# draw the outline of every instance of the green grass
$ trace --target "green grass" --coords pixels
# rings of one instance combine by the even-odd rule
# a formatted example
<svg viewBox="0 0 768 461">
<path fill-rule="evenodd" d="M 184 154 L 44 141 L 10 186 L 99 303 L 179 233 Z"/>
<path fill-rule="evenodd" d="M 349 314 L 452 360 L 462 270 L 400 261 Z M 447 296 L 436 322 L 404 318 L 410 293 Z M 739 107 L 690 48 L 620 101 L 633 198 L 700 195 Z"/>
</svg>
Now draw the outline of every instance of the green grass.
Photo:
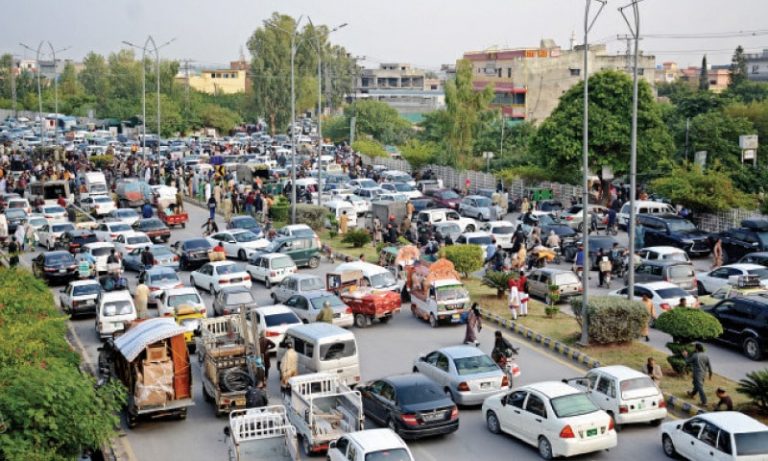
<svg viewBox="0 0 768 461">
<path fill-rule="evenodd" d="M 375 264 L 379 261 L 379 257 L 373 244 L 369 243 L 359 248 L 353 248 L 351 245 L 341 242 L 343 236 L 337 235 L 331 239 L 329 230 L 325 230 L 320 233 L 321 242 L 327 244 L 337 252 L 345 255 L 357 260 L 362 253 L 367 261 Z"/>
</svg>

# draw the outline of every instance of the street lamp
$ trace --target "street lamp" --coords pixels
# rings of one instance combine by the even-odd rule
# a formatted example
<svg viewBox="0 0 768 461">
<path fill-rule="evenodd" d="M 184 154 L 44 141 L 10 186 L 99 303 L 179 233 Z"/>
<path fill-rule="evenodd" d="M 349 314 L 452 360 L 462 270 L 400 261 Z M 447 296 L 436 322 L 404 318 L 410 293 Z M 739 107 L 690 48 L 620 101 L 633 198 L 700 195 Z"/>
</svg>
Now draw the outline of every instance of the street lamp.
<svg viewBox="0 0 768 461">
<path fill-rule="evenodd" d="M 142 153 L 145 161 L 146 159 L 146 67 L 145 58 L 148 45 L 151 43 L 154 51 L 156 64 L 156 82 L 157 104 L 157 134 L 159 143 L 161 134 L 160 99 L 160 63 L 159 50 L 175 41 L 176 37 L 158 46 L 150 34 L 142 47 L 134 44 L 128 41 L 122 41 L 123 44 L 142 50 L 142 110 L 143 114 L 142 125 Z"/>
<path fill-rule="evenodd" d="M 318 54 L 317 76 L 318 82 L 318 106 L 317 115 L 318 133 L 320 140 L 318 151 L 317 163 L 318 167 L 318 205 L 322 207 L 322 198 L 323 184 L 321 159 L 323 142 L 321 117 L 322 111 L 322 48 L 317 35 L 317 30 L 314 26 L 310 17 L 308 15 L 308 21 L 314 31 L 315 47 Z M 344 23 L 335 27 L 329 31 L 329 35 L 348 25 L 348 23 Z"/>
<path fill-rule="evenodd" d="M 57 83 L 58 77 L 57 68 L 56 51 L 50 41 L 41 41 L 36 50 L 23 43 L 19 43 L 20 46 L 36 53 L 37 79 L 37 83 L 39 106 L 39 110 L 38 117 L 41 125 L 40 129 L 41 133 L 41 147 L 45 147 L 45 140 L 44 121 L 42 115 L 41 73 L 40 58 L 40 54 L 43 46 L 47 44 L 53 59 L 54 75 L 53 81 L 54 85 L 54 109 L 56 116 L 56 125 L 54 128 L 54 143 L 58 144 L 58 87 Z M 71 47 L 66 47 L 57 51 L 59 52 L 65 51 Z"/>
</svg>

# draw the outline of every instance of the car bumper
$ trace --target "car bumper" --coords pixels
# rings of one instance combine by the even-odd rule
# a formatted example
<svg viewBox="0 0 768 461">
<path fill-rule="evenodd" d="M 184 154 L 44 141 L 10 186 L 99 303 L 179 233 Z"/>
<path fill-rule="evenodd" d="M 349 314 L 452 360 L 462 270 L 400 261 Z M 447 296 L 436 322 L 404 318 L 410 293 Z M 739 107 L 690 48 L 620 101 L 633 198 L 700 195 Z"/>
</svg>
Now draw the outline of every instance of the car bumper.
<svg viewBox="0 0 768 461">
<path fill-rule="evenodd" d="M 68 311 L 72 316 L 87 315 L 92 315 L 96 313 L 96 305 L 94 301 L 93 303 L 89 304 L 81 304 L 73 307 L 71 305 L 67 307 Z"/>
<path fill-rule="evenodd" d="M 486 391 L 458 392 L 453 392 L 453 397 L 456 404 L 461 405 L 477 405 L 481 404 L 489 397 L 505 392 L 510 388 L 506 387 L 501 388 L 497 388 Z"/>
<path fill-rule="evenodd" d="M 616 422 L 619 424 L 624 424 L 645 423 L 656 420 L 665 419 L 667 415 L 667 410 L 664 408 L 656 408 L 648 410 L 637 411 L 630 413 L 616 415 Z"/>
<path fill-rule="evenodd" d="M 448 434 L 457 431 L 459 427 L 459 420 L 457 419 L 445 424 L 423 428 L 410 428 L 401 426 L 397 433 L 404 439 L 415 439 L 435 436 Z"/>
<path fill-rule="evenodd" d="M 333 324 L 340 327 L 345 328 L 353 326 L 354 322 L 354 315 L 350 314 L 346 315 L 345 315 L 338 318 L 334 318 L 333 320 Z"/>
<path fill-rule="evenodd" d="M 553 451 L 555 456 L 560 456 L 569 457 L 593 452 L 613 448 L 617 446 L 617 436 L 615 431 L 612 431 L 602 436 L 589 439 L 555 439 L 551 440 Z"/>
<path fill-rule="evenodd" d="M 252 286 L 252 284 L 251 280 L 246 280 L 248 281 L 243 281 L 239 282 L 223 284 L 215 284 L 215 285 L 217 292 L 222 290 L 223 288 L 230 287 L 236 287 L 241 286 L 246 288 L 250 290 Z"/>
</svg>

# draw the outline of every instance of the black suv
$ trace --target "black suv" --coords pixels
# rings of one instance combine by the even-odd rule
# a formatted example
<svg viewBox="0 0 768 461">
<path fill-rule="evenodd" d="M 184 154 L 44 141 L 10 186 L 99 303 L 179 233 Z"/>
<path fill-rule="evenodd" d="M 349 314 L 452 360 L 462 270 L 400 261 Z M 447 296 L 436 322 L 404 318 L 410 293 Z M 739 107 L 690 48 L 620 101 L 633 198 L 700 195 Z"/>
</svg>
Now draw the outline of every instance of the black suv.
<svg viewBox="0 0 768 461">
<path fill-rule="evenodd" d="M 730 229 L 719 234 L 718 237 L 722 240 L 723 256 L 723 262 L 726 264 L 737 260 L 747 254 L 760 251 L 768 251 L 768 219 L 748 219 L 741 222 L 742 227 Z"/>
<path fill-rule="evenodd" d="M 203 238 L 193 238 L 185 240 L 179 241 L 173 244 L 171 248 L 174 253 L 180 257 L 180 270 L 186 270 L 195 269 L 210 261 L 208 253 L 213 248 L 209 241 Z"/>
<path fill-rule="evenodd" d="M 707 256 L 711 251 L 707 233 L 698 229 L 694 224 L 682 217 L 672 214 L 653 215 L 647 214 L 638 214 L 638 223 L 644 228 L 644 246 L 673 246 L 681 249 L 691 256 Z"/>
<path fill-rule="evenodd" d="M 723 333 L 718 339 L 727 343 L 738 346 L 742 349 L 744 355 L 753 360 L 761 360 L 768 349 L 768 296 L 756 294 L 745 296 L 739 296 L 726 299 L 720 302 L 707 311 L 716 317 L 722 325 Z"/>
</svg>

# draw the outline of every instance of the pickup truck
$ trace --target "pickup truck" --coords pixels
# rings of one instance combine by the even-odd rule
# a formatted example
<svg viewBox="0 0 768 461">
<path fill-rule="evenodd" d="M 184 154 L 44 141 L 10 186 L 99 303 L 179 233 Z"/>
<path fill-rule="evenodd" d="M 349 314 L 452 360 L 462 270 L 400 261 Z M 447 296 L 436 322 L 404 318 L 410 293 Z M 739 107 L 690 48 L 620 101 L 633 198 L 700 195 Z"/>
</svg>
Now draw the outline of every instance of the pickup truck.
<svg viewBox="0 0 768 461">
<path fill-rule="evenodd" d="M 435 223 L 448 221 L 449 222 L 456 222 L 460 227 L 463 232 L 472 232 L 479 229 L 477 222 L 471 218 L 462 217 L 457 211 L 446 208 L 439 208 L 435 209 L 427 209 L 419 212 L 416 219 L 419 225 L 426 225 L 431 228 Z"/>
<path fill-rule="evenodd" d="M 265 407 L 231 411 L 229 418 L 229 424 L 224 429 L 228 451 L 228 460 L 233 461 L 297 461 L 299 457 L 296 430 L 287 419 L 285 406 L 277 405 Z"/>
<path fill-rule="evenodd" d="M 400 294 L 390 291 L 377 290 L 363 285 L 364 277 L 362 271 L 352 271 L 326 273 L 326 289 L 335 294 L 353 311 L 355 327 L 362 328 L 369 326 L 375 319 L 384 324 L 391 320 L 393 315 L 400 312 L 401 304 Z"/>
<path fill-rule="evenodd" d="M 410 294 L 411 302 L 411 308 L 413 315 L 429 322 L 430 326 L 434 328 L 443 323 L 461 323 L 462 315 L 469 309 L 470 297 L 452 263 L 445 259 L 441 259 L 431 264 L 423 262 L 406 268 L 407 272 L 406 286 Z"/>
</svg>

